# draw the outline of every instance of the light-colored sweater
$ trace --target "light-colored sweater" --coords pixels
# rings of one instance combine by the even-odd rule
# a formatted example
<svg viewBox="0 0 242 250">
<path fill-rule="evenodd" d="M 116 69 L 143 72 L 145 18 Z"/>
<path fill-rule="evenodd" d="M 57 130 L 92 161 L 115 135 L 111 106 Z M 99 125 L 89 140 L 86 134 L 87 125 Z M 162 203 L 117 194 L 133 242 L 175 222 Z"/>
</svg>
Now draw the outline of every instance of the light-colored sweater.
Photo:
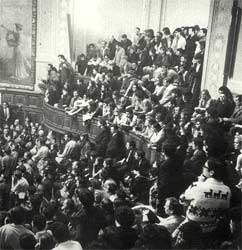
<svg viewBox="0 0 242 250">
<path fill-rule="evenodd" d="M 229 208 L 230 203 L 231 193 L 230 188 L 223 183 L 213 178 L 209 178 L 203 182 L 196 182 L 191 185 L 185 192 L 182 198 L 191 202 L 187 209 L 186 213 L 186 217 L 191 220 L 200 223 L 201 226 L 204 232 L 209 232 L 214 230 L 216 226 L 216 221 L 224 211 Z"/>
</svg>

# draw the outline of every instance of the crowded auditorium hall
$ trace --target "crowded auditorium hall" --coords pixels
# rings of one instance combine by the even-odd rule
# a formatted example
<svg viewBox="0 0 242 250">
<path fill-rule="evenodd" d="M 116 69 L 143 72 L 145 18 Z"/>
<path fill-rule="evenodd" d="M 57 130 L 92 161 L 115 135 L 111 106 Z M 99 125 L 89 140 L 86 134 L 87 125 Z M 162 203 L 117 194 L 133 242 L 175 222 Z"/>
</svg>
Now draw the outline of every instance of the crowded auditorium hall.
<svg viewBox="0 0 242 250">
<path fill-rule="evenodd" d="M 0 0 L 0 250 L 119 250 L 216 249 L 241 250 L 242 132 L 242 20 L 242 0 L 31 0 Z"/>
</svg>

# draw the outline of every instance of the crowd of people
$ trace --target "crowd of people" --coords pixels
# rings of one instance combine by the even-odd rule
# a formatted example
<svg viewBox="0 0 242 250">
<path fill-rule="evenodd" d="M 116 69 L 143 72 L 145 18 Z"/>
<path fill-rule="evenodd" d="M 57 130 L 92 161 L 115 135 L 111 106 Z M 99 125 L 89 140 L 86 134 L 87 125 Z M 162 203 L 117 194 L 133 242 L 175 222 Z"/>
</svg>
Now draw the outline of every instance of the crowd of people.
<svg viewBox="0 0 242 250">
<path fill-rule="evenodd" d="M 226 86 L 218 88 L 219 98 L 213 99 L 207 90 L 201 90 L 202 67 L 206 37 L 206 30 L 196 26 L 178 28 L 171 34 L 169 29 L 165 28 L 155 34 L 151 29 L 141 32 L 138 26 L 131 40 L 124 34 L 118 42 L 113 36 L 110 42 L 103 41 L 100 50 L 91 43 L 86 55 L 79 56 L 74 69 L 63 55 L 59 55 L 60 62 L 59 71 L 50 63 L 47 79 L 41 87 L 45 88 L 45 101 L 51 105 L 64 109 L 66 113 L 74 118 L 80 113 L 86 126 L 96 117 L 100 130 L 95 140 L 91 140 L 88 133 L 77 135 L 66 133 L 62 139 L 52 131 L 47 131 L 43 125 L 31 120 L 27 117 L 23 122 L 12 117 L 7 103 L 4 104 L 1 118 L 0 195 L 1 224 L 0 231 L 0 249 L 114 249 L 241 249 L 242 134 L 242 100 L 241 96 L 233 96 Z M 132 132 L 144 140 L 156 153 L 155 159 L 151 162 L 147 159 L 144 151 L 132 140 L 125 140 L 124 133 Z"/>
</svg>

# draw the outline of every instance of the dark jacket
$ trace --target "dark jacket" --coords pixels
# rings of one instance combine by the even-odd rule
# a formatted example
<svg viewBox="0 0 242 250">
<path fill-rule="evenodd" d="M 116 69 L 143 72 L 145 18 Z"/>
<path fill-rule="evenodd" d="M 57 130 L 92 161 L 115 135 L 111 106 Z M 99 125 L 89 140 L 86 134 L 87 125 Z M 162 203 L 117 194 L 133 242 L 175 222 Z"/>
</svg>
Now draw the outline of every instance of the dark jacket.
<svg viewBox="0 0 242 250">
<path fill-rule="evenodd" d="M 171 196 L 175 196 L 176 197 L 179 192 L 179 187 L 178 183 L 182 176 L 182 163 L 181 159 L 177 156 L 174 157 L 166 160 L 162 162 L 158 169 L 158 192 L 160 200 L 162 201 L 166 198 Z"/>
<path fill-rule="evenodd" d="M 123 134 L 122 133 L 118 131 L 116 134 L 112 135 L 111 136 L 110 140 L 107 146 L 106 155 L 106 157 L 114 158 L 118 160 L 118 159 L 122 159 L 125 155 L 125 150 Z"/>
<path fill-rule="evenodd" d="M 110 131 L 108 127 L 105 127 L 97 136 L 95 139 L 96 148 L 97 156 L 100 156 L 104 157 L 106 152 L 107 146 L 109 142 L 111 136 Z"/>
</svg>

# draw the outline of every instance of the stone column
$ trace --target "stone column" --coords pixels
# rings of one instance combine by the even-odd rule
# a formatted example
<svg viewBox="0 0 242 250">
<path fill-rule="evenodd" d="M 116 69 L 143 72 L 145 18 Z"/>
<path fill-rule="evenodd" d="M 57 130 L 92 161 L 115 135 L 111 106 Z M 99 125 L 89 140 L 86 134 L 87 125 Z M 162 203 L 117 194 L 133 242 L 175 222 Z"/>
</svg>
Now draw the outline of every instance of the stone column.
<svg viewBox="0 0 242 250">
<path fill-rule="evenodd" d="M 208 35 L 206 43 L 206 49 L 205 53 L 203 73 L 202 84 L 202 88 L 208 89 L 211 95 L 216 98 L 218 95 L 218 88 L 223 85 L 223 77 L 225 61 L 226 57 L 226 53 L 228 38 L 229 31 L 232 17 L 231 18 L 231 13 L 233 1 L 223 0 L 213 0 L 211 3 L 211 8 L 209 20 Z"/>
</svg>

